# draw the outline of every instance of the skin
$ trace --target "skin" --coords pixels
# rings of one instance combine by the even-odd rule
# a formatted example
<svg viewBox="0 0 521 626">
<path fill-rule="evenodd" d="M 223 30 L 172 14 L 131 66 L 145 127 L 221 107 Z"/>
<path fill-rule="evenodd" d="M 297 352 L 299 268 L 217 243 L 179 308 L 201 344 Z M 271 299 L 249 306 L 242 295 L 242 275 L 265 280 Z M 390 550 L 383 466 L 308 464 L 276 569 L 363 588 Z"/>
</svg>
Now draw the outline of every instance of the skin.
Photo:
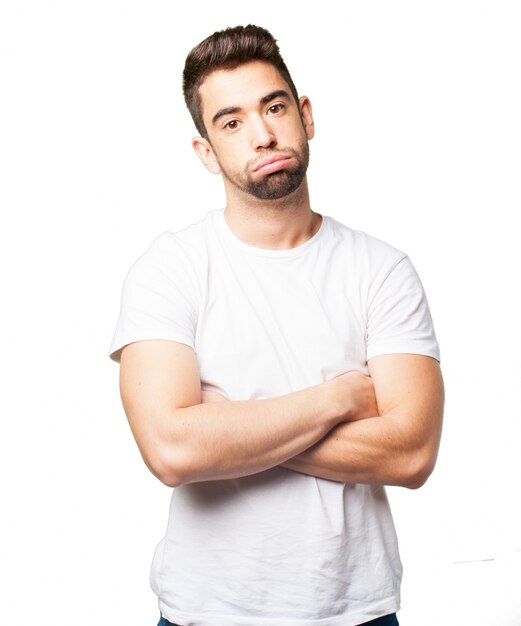
<svg viewBox="0 0 521 626">
<path fill-rule="evenodd" d="M 350 371 L 332 380 L 298 392 L 271 399 L 241 402 L 227 401 L 217 394 L 202 393 L 195 353 L 190 347 L 170 341 L 140 341 L 127 346 L 122 350 L 120 383 L 122 398 L 129 422 L 145 463 L 156 476 L 169 486 L 249 475 L 279 465 L 291 470 L 336 481 L 399 485 L 415 489 L 423 484 L 434 468 L 441 434 L 444 392 L 439 363 L 430 357 L 408 354 L 377 356 L 368 362 L 370 377 Z M 233 233 L 246 244 L 269 249 L 287 249 L 302 244 L 317 232 L 323 218 L 311 210 L 305 175 L 296 186 L 288 174 L 306 161 L 306 143 L 315 135 L 311 103 L 304 95 L 295 103 L 287 84 L 271 64 L 255 61 L 231 70 L 218 70 L 209 75 L 200 88 L 207 138 L 195 137 L 192 148 L 210 172 L 223 178 L 227 201 L 224 217 Z M 252 195 L 251 186 L 267 190 L 273 195 L 269 198 Z M 259 170 L 258 166 L 273 157 L 282 157 L 278 165 L 268 165 Z"/>
<path fill-rule="evenodd" d="M 252 62 L 240 66 L 234 70 L 218 70 L 209 75 L 200 88 L 203 110 L 203 118 L 210 140 L 197 137 L 192 142 L 195 152 L 209 171 L 217 175 L 222 174 L 227 202 L 225 217 L 234 234 L 245 243 L 267 249 L 285 249 L 294 247 L 310 238 L 320 227 L 321 217 L 311 210 L 306 178 L 293 193 L 277 200 L 266 201 L 251 196 L 239 187 L 245 167 L 254 179 L 262 176 L 252 171 L 255 165 L 271 154 L 283 154 L 288 148 L 297 150 L 315 135 L 311 104 L 307 96 L 302 96 L 297 104 L 293 98 L 276 98 L 267 103 L 260 102 L 268 95 L 280 91 L 290 92 L 289 87 L 274 67 L 262 62 Z M 212 123 L 215 113 L 237 105 L 242 110 L 219 118 L 218 123 Z M 237 184 L 229 179 L 239 178 Z M 295 165 L 293 159 L 287 166 Z"/>
</svg>

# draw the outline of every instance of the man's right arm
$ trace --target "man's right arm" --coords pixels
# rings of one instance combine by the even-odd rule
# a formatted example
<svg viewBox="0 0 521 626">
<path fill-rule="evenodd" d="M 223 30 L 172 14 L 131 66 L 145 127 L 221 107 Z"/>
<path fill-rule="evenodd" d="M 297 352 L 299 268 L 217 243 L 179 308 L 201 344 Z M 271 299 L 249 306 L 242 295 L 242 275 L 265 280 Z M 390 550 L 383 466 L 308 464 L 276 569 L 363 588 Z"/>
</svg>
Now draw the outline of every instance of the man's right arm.
<svg viewBox="0 0 521 626">
<path fill-rule="evenodd" d="M 314 445 L 339 423 L 367 417 L 375 411 L 373 386 L 369 378 L 354 372 L 325 383 L 283 396 L 262 400 L 222 402 L 202 404 L 200 382 L 195 353 L 189 346 L 172 341 L 148 340 L 126 345 L 121 354 L 120 384 L 122 400 L 132 431 L 145 462 L 154 475 L 169 486 L 202 481 L 235 478 L 260 472 L 280 464 Z"/>
</svg>

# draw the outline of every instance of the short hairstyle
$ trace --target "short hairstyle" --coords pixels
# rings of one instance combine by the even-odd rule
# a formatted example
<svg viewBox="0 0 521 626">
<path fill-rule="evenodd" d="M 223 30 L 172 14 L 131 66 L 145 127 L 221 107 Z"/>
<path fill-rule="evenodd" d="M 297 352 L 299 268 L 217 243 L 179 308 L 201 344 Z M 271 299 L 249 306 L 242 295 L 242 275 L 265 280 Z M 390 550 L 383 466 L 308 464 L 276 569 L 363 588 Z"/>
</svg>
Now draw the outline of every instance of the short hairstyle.
<svg viewBox="0 0 521 626">
<path fill-rule="evenodd" d="M 195 125 L 200 135 L 208 139 L 208 134 L 202 118 L 202 106 L 199 89 L 206 77 L 212 72 L 219 69 L 234 69 L 243 64 L 256 60 L 266 61 L 275 67 L 289 86 L 294 98 L 298 103 L 298 94 L 292 79 L 280 53 L 277 43 L 269 31 L 261 27 L 250 24 L 246 26 L 239 26 L 215 32 L 193 48 L 187 56 L 183 73 L 183 92 L 186 104 L 189 110 Z"/>
</svg>

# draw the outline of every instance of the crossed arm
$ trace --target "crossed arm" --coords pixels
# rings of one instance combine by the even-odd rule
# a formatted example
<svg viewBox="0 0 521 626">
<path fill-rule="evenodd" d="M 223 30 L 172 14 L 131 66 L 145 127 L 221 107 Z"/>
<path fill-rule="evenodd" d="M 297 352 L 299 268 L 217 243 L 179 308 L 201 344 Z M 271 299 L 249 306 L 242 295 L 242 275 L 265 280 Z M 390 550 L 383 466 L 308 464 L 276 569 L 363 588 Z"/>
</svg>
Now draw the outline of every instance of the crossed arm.
<svg viewBox="0 0 521 626">
<path fill-rule="evenodd" d="M 443 382 L 438 362 L 430 357 L 407 354 L 395 354 L 375 357 L 369 361 L 369 370 L 374 386 L 379 414 L 360 420 L 342 423 L 329 432 L 327 436 L 304 452 L 284 463 L 287 468 L 328 479 L 345 482 L 397 485 L 415 488 L 422 486 L 433 471 L 437 456 L 441 434 L 444 399 Z"/>
<path fill-rule="evenodd" d="M 440 438 L 443 407 L 443 385 L 438 363 L 429 357 L 414 355 L 389 355 L 372 358 L 369 362 L 370 378 L 353 372 L 304 390 L 271 399 L 235 402 L 215 401 L 201 394 L 196 358 L 192 348 L 175 342 L 155 340 L 135 342 L 122 350 L 120 383 L 123 403 L 133 433 L 145 462 L 154 475 L 167 485 L 176 486 L 191 482 L 241 477 L 281 465 L 288 469 L 337 481 L 401 485 L 414 488 L 424 483 L 434 467 Z"/>
</svg>

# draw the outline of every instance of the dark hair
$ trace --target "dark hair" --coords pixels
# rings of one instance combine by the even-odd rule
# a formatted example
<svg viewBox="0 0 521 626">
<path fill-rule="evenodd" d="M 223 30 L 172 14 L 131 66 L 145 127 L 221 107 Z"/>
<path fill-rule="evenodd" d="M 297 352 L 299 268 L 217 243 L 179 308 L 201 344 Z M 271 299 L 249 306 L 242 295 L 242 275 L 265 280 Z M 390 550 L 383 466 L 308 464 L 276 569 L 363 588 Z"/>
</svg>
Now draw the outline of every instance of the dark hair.
<svg viewBox="0 0 521 626">
<path fill-rule="evenodd" d="M 205 78 L 212 72 L 218 69 L 233 69 L 245 63 L 256 60 L 266 61 L 274 66 L 288 84 L 293 95 L 298 103 L 298 94 L 288 70 L 282 58 L 276 41 L 266 29 L 251 24 L 247 26 L 239 26 L 215 32 L 191 50 L 187 57 L 183 73 L 183 92 L 185 101 L 197 129 L 201 136 L 209 138 L 202 117 L 202 109 L 199 89 Z"/>
</svg>

